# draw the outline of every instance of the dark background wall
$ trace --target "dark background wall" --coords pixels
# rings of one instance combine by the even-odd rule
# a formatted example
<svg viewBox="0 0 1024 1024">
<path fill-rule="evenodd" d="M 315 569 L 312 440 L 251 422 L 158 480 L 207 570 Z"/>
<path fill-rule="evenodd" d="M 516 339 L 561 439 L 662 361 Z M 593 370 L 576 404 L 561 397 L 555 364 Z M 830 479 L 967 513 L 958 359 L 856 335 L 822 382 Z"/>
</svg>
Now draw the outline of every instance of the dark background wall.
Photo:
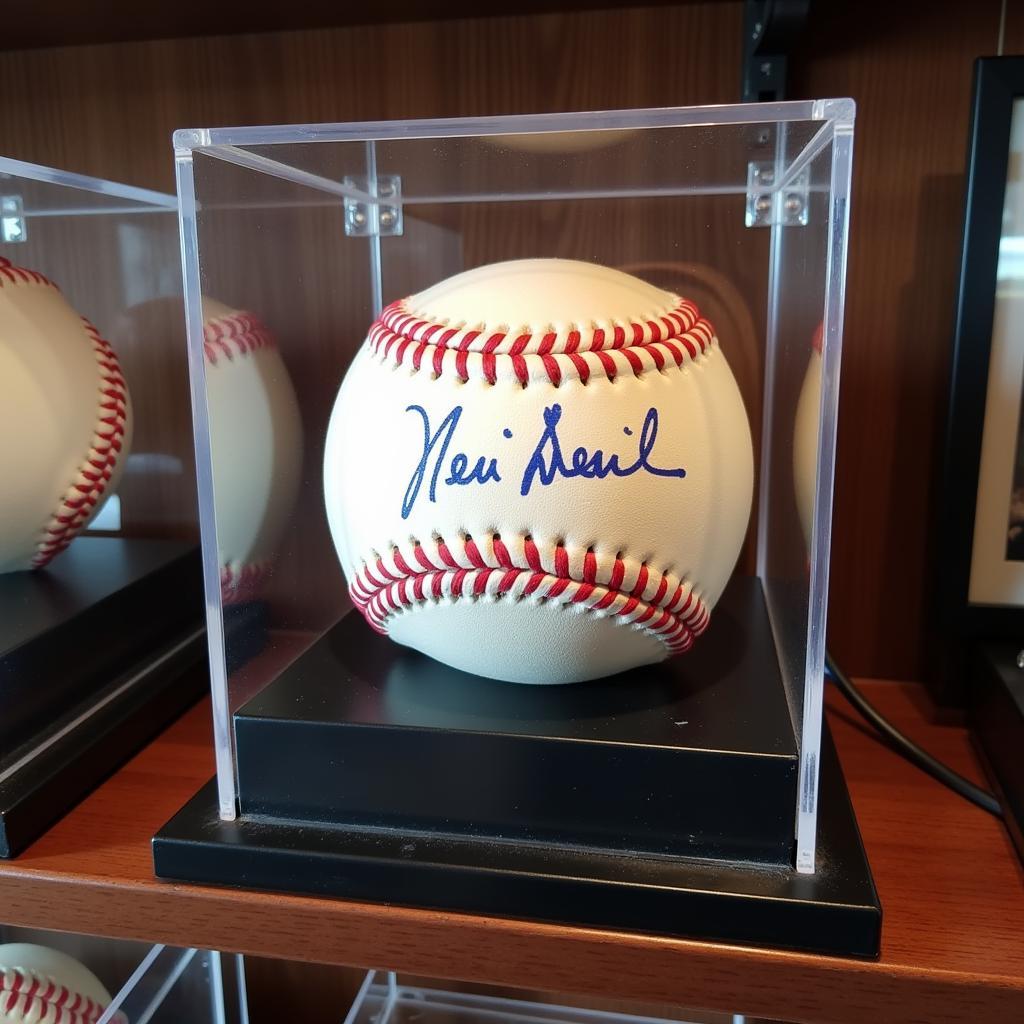
<svg viewBox="0 0 1024 1024">
<path fill-rule="evenodd" d="M 872 2 L 820 4 L 791 68 L 790 97 L 853 96 L 858 113 L 830 611 L 830 644 L 848 671 L 863 676 L 915 679 L 922 671 L 927 592 L 925 555 L 948 365 L 972 61 L 998 49 L 1001 0 L 896 4 Z M 738 2 L 556 13 L 55 47 L 0 53 L 0 154 L 168 191 L 174 188 L 169 134 L 175 127 L 445 116 L 732 102 L 739 98 L 742 7 Z M 1005 52 L 1024 49 L 1024 15 L 1010 3 L 1005 28 Z M 163 35 L 191 27 L 178 23 L 153 29 Z M 237 16 L 238 29 L 268 27 Z M 3 44 L 19 39 L 17 24 Z"/>
</svg>

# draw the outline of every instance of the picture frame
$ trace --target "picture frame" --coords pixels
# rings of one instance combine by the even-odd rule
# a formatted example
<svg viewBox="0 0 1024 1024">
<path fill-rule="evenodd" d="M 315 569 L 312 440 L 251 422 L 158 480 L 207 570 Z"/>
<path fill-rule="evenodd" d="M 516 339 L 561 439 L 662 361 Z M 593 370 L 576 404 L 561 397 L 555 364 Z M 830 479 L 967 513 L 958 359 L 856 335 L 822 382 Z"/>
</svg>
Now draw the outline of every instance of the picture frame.
<svg viewBox="0 0 1024 1024">
<path fill-rule="evenodd" d="M 939 704 L 966 704 L 968 696 L 969 659 L 976 644 L 986 640 L 1024 640 L 1024 503 L 1013 504 L 1024 497 L 1024 214 L 1024 57 L 995 57 L 976 60 L 967 159 L 963 240 L 958 282 L 947 419 L 943 441 L 944 466 L 936 506 L 931 552 L 933 610 L 929 650 L 928 685 Z"/>
</svg>

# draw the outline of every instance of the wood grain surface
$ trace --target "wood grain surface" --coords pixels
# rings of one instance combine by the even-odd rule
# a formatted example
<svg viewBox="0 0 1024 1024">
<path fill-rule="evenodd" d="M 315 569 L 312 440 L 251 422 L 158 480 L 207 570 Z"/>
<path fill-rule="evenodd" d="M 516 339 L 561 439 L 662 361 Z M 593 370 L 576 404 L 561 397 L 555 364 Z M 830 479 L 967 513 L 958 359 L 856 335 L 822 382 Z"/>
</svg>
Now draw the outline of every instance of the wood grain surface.
<svg viewBox="0 0 1024 1024">
<path fill-rule="evenodd" d="M 809 28 L 791 60 L 790 96 L 850 95 L 859 101 L 835 520 L 830 643 L 849 672 L 877 677 L 919 679 L 923 670 L 928 587 L 927 537 L 946 392 L 972 60 L 998 46 L 1001 0 L 817 4 Z M 0 53 L 0 150 L 7 155 L 164 190 L 173 190 L 170 133 L 182 126 L 360 120 L 726 102 L 738 99 L 742 4 L 732 2 L 396 24 L 45 49 Z M 726 251 L 696 257 L 727 275 L 746 299 L 757 326 L 764 321 L 763 283 L 746 253 Z M 1024 48 L 1024 19 L 1010 3 L 1004 32 L 1007 53 Z M 570 216 L 558 229 L 565 247 L 592 237 L 592 227 Z M 241 14 L 218 26 L 241 31 L 275 25 Z M 313 294 L 307 318 L 325 332 L 335 326 Z M 466 224 L 470 244 L 479 246 L 494 222 Z M 671 258 L 693 260 L 692 245 L 683 244 Z M 703 225 L 694 222 L 685 238 L 697 239 Z M 142 400 L 165 400 L 137 385 Z M 160 422 L 180 422 L 172 410 Z"/>
<path fill-rule="evenodd" d="M 911 679 L 923 678 L 926 661 L 924 649 L 932 573 L 942 568 L 928 560 L 935 485 L 940 468 L 963 208 L 963 187 L 973 60 L 997 49 L 1000 3 L 871 3 L 817 5 L 809 30 L 815 49 L 794 65 L 794 84 L 801 94 L 852 95 L 858 102 L 857 116 L 832 559 L 829 641 L 838 660 L 856 674 Z M 949 538 L 944 544 L 970 543 L 968 538 Z"/>
<path fill-rule="evenodd" d="M 600 997 L 641 1000 L 805 1022 L 851 1024 L 874 1018 L 889 1022 L 1019 1022 L 1024 1014 L 1024 874 L 1000 823 L 935 783 L 882 746 L 837 708 L 830 716 L 884 909 L 882 956 L 878 963 L 422 910 L 164 883 L 152 878 L 149 838 L 212 773 L 208 705 L 193 710 L 72 812 L 16 861 L 0 864 L 0 908 L 8 923 L 241 951 L 266 957 L 397 969 L 430 976 Z M 918 686 L 869 684 L 865 690 L 885 714 L 937 756 L 974 778 L 980 775 L 964 728 L 931 724 L 924 694 Z"/>
</svg>

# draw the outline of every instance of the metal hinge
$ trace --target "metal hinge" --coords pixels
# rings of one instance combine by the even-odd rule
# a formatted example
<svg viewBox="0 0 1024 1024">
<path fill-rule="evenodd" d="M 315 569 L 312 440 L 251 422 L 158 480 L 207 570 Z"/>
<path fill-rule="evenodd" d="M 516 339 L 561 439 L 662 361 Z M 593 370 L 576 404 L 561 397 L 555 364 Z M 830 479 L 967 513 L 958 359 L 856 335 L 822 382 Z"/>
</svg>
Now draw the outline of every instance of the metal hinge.
<svg viewBox="0 0 1024 1024">
<path fill-rule="evenodd" d="M 401 178 L 397 175 L 381 175 L 372 184 L 366 176 L 346 176 L 343 181 L 344 186 L 352 190 L 354 195 L 345 199 L 345 234 L 352 237 L 395 236 L 403 233 L 403 222 L 401 192 Z"/>
<path fill-rule="evenodd" d="M 17 195 L 0 196 L 0 241 L 7 243 L 27 242 L 27 224 L 24 214 L 22 197 Z"/>
<path fill-rule="evenodd" d="M 778 171 L 774 162 L 750 162 L 748 166 L 747 196 L 745 220 L 746 227 L 785 226 L 804 226 L 808 223 L 809 171 L 805 170 L 786 183 L 786 187 L 780 190 L 776 185 Z"/>
</svg>

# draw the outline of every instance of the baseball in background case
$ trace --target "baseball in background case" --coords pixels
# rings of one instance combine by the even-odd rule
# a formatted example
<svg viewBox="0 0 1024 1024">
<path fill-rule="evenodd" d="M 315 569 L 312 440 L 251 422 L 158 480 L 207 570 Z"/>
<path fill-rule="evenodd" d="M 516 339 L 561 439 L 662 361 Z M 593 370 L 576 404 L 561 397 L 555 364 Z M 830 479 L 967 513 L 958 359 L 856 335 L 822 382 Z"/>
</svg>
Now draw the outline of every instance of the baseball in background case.
<svg viewBox="0 0 1024 1024">
<path fill-rule="evenodd" d="M 854 106 L 842 100 L 432 121 L 179 130 L 175 136 L 218 776 L 154 838 L 157 875 L 869 956 L 877 953 L 881 913 L 822 712 L 824 638 Z M 721 523 L 752 498 L 753 511 L 736 564 L 710 614 L 689 600 L 687 566 L 656 564 L 660 534 L 698 522 L 684 497 L 652 528 L 643 487 L 629 515 L 630 484 L 677 482 L 707 453 L 676 456 L 665 403 L 634 401 L 627 418 L 570 441 L 580 389 L 590 384 L 657 390 L 676 372 L 700 375 L 710 352 L 727 359 L 735 393 L 749 424 L 750 478 L 738 471 Z M 574 684 L 529 686 L 486 677 L 543 679 L 543 667 L 515 665 L 515 642 L 531 639 L 528 606 L 501 626 L 501 598 L 579 603 L 637 629 L 655 622 L 675 655 L 654 664 L 640 651 L 627 671 Z M 534 537 L 505 492 L 522 469 L 500 451 L 527 453 L 544 430 L 564 430 L 563 503 L 587 521 L 579 536 Z M 425 629 L 386 634 L 398 616 L 439 615 L 485 601 L 488 629 L 467 613 L 453 632 L 471 656 L 450 659 Z M 569 269 L 564 288 L 523 283 L 522 267 Z M 692 429 L 717 453 L 716 405 Z M 540 321 L 525 334 L 517 321 L 519 294 Z M 571 307 L 581 273 L 595 307 Z M 489 265 L 521 260 L 560 261 L 458 275 Z M 530 391 L 532 415 L 518 416 L 517 386 Z M 442 473 L 429 459 L 451 438 Z M 493 386 L 493 437 L 483 393 Z M 612 433 L 622 447 L 611 471 Z"/>
<path fill-rule="evenodd" d="M 178 948 L 128 940 L 47 931 L 33 927 L 0 924 L 0 989 L 4 1022 L 51 1021 L 55 1024 L 129 1024 L 143 1020 L 152 1024 L 174 1024 L 186 1020 L 199 1024 L 248 1024 L 243 958 L 208 950 Z M 98 1000 L 94 993 L 96 984 L 104 990 Z"/>
<path fill-rule="evenodd" d="M 205 634 L 175 196 L 0 157 L 0 427 L 5 435 L 0 474 L 0 856 L 12 857 L 202 692 Z"/>
</svg>

